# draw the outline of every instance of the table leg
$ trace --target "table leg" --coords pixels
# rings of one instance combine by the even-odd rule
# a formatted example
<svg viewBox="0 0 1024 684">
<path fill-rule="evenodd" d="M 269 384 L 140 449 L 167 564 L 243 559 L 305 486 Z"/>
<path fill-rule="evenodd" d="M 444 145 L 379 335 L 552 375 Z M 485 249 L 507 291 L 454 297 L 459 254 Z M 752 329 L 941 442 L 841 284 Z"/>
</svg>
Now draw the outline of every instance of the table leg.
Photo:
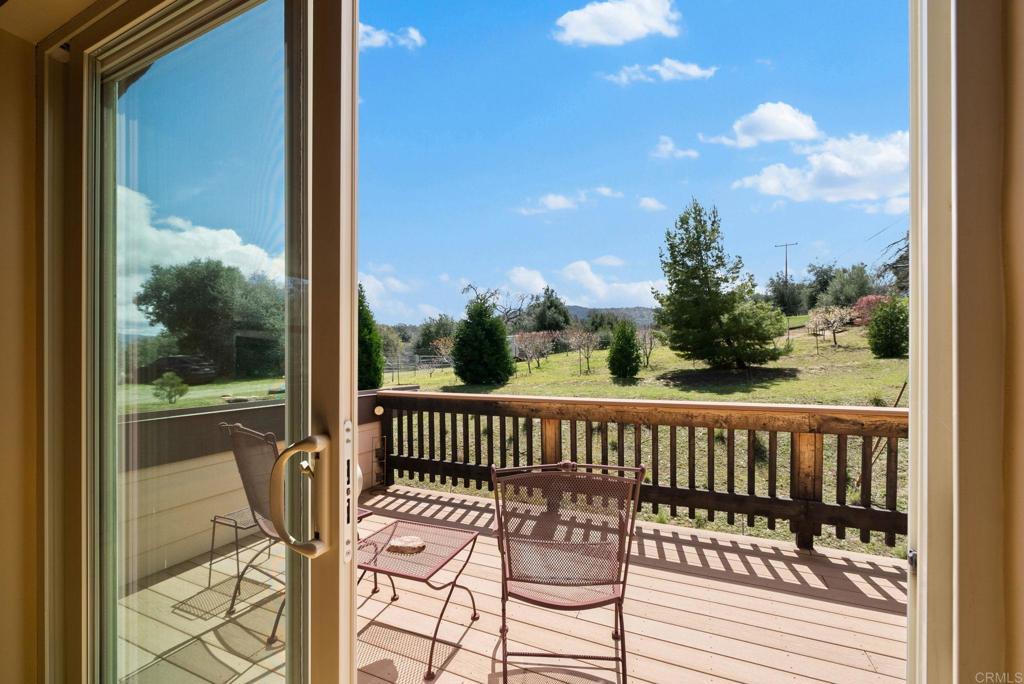
<svg viewBox="0 0 1024 684">
<path fill-rule="evenodd" d="M 424 678 L 427 682 L 432 680 L 437 676 L 433 669 L 433 660 L 438 633 L 446 610 L 456 587 L 461 587 L 469 593 L 473 609 L 471 620 L 475 621 L 479 619 L 479 615 L 476 609 L 475 600 L 471 591 L 467 587 L 457 584 L 462 573 L 467 566 L 475 547 L 476 539 L 475 537 L 469 547 L 469 552 L 452 581 L 446 584 L 436 587 L 427 582 L 428 586 L 440 590 L 448 588 L 448 593 L 437 620 L 431 641 L 431 646 L 428 658 L 428 668 Z"/>
</svg>

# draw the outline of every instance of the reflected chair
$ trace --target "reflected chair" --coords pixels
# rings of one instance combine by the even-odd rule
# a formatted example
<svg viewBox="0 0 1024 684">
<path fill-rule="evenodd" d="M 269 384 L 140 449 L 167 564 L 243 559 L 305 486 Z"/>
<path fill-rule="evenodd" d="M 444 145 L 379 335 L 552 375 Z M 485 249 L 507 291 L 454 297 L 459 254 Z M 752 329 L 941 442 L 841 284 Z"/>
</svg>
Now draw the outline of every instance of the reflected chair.
<svg viewBox="0 0 1024 684">
<path fill-rule="evenodd" d="M 272 470 L 279 456 L 276 436 L 272 433 L 261 433 L 237 424 L 220 423 L 220 427 L 228 433 L 238 471 L 240 475 L 252 518 L 267 544 L 259 548 L 237 576 L 227 615 L 233 615 L 245 574 L 251 569 L 261 573 L 270 579 L 284 584 L 284 579 L 256 564 L 264 554 L 270 559 L 272 546 L 282 539 L 271 520 L 270 505 L 270 483 Z M 286 602 L 282 598 L 267 645 L 272 645 L 277 639 L 277 631 Z"/>
<path fill-rule="evenodd" d="M 564 463 L 499 469 L 492 466 L 491 475 L 495 498 L 495 521 L 502 568 L 501 622 L 502 682 L 507 682 L 509 657 L 528 657 L 615 661 L 621 664 L 622 682 L 628 681 L 623 606 L 635 520 L 644 468 Z M 614 609 L 613 641 L 616 655 L 556 654 L 544 652 L 508 652 L 506 606 L 510 598 L 554 610 L 573 611 L 610 606 Z"/>
</svg>

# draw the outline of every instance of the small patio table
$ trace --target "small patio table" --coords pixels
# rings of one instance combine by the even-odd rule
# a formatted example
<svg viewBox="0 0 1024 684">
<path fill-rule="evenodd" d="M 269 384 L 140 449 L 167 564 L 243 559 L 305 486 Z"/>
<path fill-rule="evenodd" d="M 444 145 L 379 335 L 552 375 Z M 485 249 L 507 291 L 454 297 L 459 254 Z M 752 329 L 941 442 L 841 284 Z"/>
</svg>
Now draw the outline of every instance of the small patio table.
<svg viewBox="0 0 1024 684">
<path fill-rule="evenodd" d="M 472 556 L 478 533 L 435 525 L 400 520 L 392 523 L 359 542 L 358 551 L 358 567 L 362 570 L 420 582 L 437 591 L 448 589 L 447 596 L 439 614 L 432 637 L 425 680 L 433 680 L 437 674 L 433 671 L 433 660 L 438 632 L 446 610 L 456 587 L 462 588 L 469 594 L 473 610 L 471 618 L 474 622 L 479 618 L 473 594 L 467 587 L 457 582 Z M 392 540 L 404 536 L 420 537 L 426 547 L 418 553 L 399 553 L 388 549 Z M 433 581 L 433 576 L 468 547 L 468 552 L 451 581 L 441 584 Z M 399 599 L 392 582 L 393 592 L 392 601 Z"/>
</svg>

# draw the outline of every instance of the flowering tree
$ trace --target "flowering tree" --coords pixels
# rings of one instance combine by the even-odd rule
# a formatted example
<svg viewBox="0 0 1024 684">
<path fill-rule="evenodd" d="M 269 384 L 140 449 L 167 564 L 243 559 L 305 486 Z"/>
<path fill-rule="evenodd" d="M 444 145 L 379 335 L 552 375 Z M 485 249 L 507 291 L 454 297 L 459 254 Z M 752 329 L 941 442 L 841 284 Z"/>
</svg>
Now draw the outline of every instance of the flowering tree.
<svg viewBox="0 0 1024 684">
<path fill-rule="evenodd" d="M 868 325 L 877 306 L 891 299 L 885 295 L 873 294 L 860 297 L 853 306 L 854 316 L 853 321 L 855 325 Z"/>
<path fill-rule="evenodd" d="M 854 317 L 854 311 L 851 307 L 833 306 L 825 306 L 814 309 L 809 312 L 809 317 L 806 327 L 811 334 L 818 336 L 831 333 L 834 347 L 838 347 L 837 334 L 848 329 Z"/>
</svg>

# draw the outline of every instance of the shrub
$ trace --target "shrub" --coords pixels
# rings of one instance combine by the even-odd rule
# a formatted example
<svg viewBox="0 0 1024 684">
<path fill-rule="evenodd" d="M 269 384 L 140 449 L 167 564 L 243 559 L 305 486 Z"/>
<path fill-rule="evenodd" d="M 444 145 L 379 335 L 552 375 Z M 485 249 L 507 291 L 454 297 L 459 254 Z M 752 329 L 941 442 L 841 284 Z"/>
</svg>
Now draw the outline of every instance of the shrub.
<svg viewBox="0 0 1024 684">
<path fill-rule="evenodd" d="M 383 383 L 383 372 L 384 364 L 383 345 L 379 330 L 368 304 L 363 287 L 360 283 L 358 290 L 358 390 L 379 388 Z"/>
<path fill-rule="evenodd" d="M 837 306 L 823 306 L 810 311 L 806 326 L 810 333 L 816 336 L 831 333 L 834 347 L 838 347 L 837 334 L 845 331 L 853 319 L 854 313 L 852 308 Z"/>
<path fill-rule="evenodd" d="M 189 391 L 189 387 L 180 376 L 173 372 L 168 371 L 152 383 L 153 391 L 154 396 L 165 401 L 170 404 L 174 404 L 181 397 L 185 395 Z"/>
<path fill-rule="evenodd" d="M 485 299 L 474 297 L 466 307 L 466 318 L 458 323 L 454 338 L 454 344 L 452 352 L 454 372 L 464 383 L 471 384 L 498 385 L 506 383 L 516 370 L 509 349 L 505 324 L 494 312 L 493 306 Z"/>
<path fill-rule="evenodd" d="M 873 354 L 880 358 L 899 358 L 907 355 L 909 347 L 909 308 L 907 298 L 893 298 L 876 307 L 868 327 L 868 342 Z"/>
<path fill-rule="evenodd" d="M 608 367 L 613 377 L 620 378 L 634 378 L 640 370 L 642 360 L 640 346 L 637 340 L 637 333 L 635 324 L 631 321 L 623 320 L 616 324 L 611 338 L 608 357 Z"/>
<path fill-rule="evenodd" d="M 880 303 L 888 301 L 889 297 L 885 295 L 873 294 L 860 297 L 852 307 L 854 314 L 853 323 L 860 326 L 867 325 L 870 321 L 874 311 Z"/>
</svg>

